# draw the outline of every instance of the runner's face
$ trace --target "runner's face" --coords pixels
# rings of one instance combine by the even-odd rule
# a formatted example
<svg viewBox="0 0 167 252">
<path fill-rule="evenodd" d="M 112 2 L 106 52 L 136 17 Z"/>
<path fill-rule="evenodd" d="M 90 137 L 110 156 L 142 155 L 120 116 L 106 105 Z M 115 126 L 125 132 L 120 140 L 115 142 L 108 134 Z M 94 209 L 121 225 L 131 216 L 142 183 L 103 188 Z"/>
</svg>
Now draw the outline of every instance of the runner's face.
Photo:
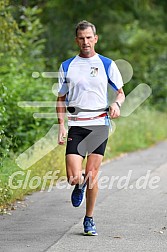
<svg viewBox="0 0 167 252">
<path fill-rule="evenodd" d="M 82 30 L 78 30 L 77 34 L 76 41 L 80 49 L 80 56 L 83 57 L 91 57 L 95 55 L 95 49 L 94 51 L 95 44 L 96 44 L 98 40 L 98 36 L 94 34 L 91 27 L 87 27 L 89 28 Z"/>
</svg>

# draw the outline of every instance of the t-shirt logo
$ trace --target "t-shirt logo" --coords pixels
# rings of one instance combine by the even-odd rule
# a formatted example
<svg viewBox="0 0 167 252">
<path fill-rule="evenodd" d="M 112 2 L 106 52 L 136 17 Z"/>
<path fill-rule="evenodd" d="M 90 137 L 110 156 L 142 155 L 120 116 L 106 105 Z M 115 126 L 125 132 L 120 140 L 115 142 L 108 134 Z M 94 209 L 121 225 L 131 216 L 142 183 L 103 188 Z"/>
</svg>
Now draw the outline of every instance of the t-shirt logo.
<svg viewBox="0 0 167 252">
<path fill-rule="evenodd" d="M 91 76 L 92 77 L 96 77 L 98 73 L 98 68 L 94 67 L 91 67 L 90 77 Z"/>
</svg>

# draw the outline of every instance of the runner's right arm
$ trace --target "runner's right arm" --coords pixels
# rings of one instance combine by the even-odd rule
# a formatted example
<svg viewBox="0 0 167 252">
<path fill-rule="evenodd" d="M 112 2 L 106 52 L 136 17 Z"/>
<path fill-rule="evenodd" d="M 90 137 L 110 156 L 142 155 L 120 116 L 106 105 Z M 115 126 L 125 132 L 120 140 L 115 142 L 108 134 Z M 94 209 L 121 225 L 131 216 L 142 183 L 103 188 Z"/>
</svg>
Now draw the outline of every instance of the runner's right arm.
<svg viewBox="0 0 167 252">
<path fill-rule="evenodd" d="M 59 96 L 57 100 L 56 109 L 58 120 L 59 127 L 58 138 L 58 144 L 62 145 L 63 144 L 65 143 L 65 138 L 67 133 L 65 127 L 65 118 L 66 110 L 65 101 L 66 95 L 62 96 Z"/>
</svg>

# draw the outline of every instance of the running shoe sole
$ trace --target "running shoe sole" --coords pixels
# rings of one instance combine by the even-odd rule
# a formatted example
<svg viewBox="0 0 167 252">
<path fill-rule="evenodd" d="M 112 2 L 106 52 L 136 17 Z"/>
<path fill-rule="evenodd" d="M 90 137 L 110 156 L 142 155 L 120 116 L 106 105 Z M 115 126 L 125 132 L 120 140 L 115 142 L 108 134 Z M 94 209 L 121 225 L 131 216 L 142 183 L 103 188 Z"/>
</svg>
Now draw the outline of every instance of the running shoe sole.
<svg viewBox="0 0 167 252">
<path fill-rule="evenodd" d="M 98 233 L 94 233 L 93 231 L 87 231 L 89 232 L 84 232 L 84 235 L 87 236 L 98 236 Z"/>
</svg>

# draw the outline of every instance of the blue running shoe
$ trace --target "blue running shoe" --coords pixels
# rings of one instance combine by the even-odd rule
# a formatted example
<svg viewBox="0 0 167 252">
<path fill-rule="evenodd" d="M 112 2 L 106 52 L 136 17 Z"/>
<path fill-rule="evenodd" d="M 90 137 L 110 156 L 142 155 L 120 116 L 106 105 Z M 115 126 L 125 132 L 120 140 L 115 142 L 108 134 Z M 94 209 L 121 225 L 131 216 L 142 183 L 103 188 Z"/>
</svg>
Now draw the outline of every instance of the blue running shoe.
<svg viewBox="0 0 167 252">
<path fill-rule="evenodd" d="M 74 207 L 78 207 L 81 206 L 84 201 L 85 195 L 86 182 L 82 185 L 84 186 L 82 186 L 78 184 L 76 184 L 71 196 L 71 200 L 72 204 Z"/>
<path fill-rule="evenodd" d="M 84 228 L 84 235 L 95 236 L 99 235 L 98 234 L 96 231 L 96 227 L 94 222 L 93 219 L 94 218 L 90 218 L 86 217 L 85 216 L 83 224 Z"/>
</svg>

